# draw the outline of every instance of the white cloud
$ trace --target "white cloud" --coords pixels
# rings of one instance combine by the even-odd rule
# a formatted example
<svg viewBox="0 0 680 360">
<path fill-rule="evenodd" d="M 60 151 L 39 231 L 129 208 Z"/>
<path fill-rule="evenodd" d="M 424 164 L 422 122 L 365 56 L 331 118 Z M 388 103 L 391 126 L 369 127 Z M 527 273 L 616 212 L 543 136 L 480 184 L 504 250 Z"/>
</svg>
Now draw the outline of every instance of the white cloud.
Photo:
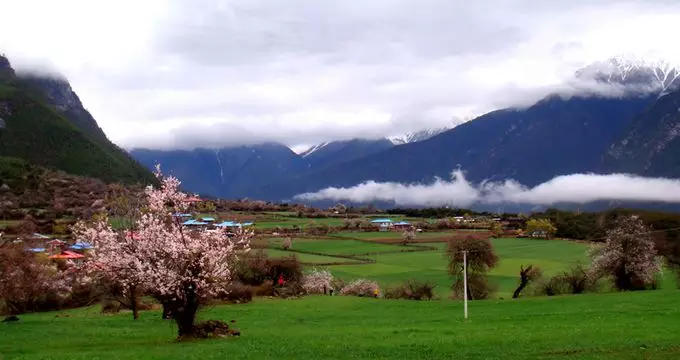
<svg viewBox="0 0 680 360">
<path fill-rule="evenodd" d="M 438 0 L 311 1 L 219 0 L 76 1 L 24 0 L 3 4 L 0 14 L 0 51 L 5 51 L 21 67 L 46 66 L 64 74 L 111 139 L 124 146 L 189 147 L 200 145 L 217 146 L 266 140 L 298 145 L 351 137 L 379 137 L 448 124 L 452 117 L 467 117 L 510 105 L 526 105 L 555 90 L 575 92 L 574 87 L 565 83 L 579 67 L 622 53 L 680 61 L 680 48 L 668 44 L 680 30 L 680 2 L 659 0 L 573 0 L 569 1 L 497 0 L 464 1 Z"/>
<path fill-rule="evenodd" d="M 475 204 L 495 204 L 508 203 L 542 205 L 552 205 L 558 203 L 587 203 L 604 200 L 615 201 L 634 201 L 680 203 L 680 180 L 660 178 L 647 178 L 625 174 L 598 175 L 594 174 L 575 174 L 556 177 L 531 189 L 513 180 L 507 180 L 503 182 L 483 182 L 479 184 L 473 184 L 466 180 L 461 170 L 457 170 L 452 173 L 451 180 L 438 179 L 430 184 L 416 184 L 382 183 L 370 181 L 348 188 L 327 188 L 314 193 L 299 194 L 296 198 L 302 200 L 347 200 L 360 203 L 379 201 L 391 201 L 399 205 L 449 205 L 465 207 Z"/>
</svg>

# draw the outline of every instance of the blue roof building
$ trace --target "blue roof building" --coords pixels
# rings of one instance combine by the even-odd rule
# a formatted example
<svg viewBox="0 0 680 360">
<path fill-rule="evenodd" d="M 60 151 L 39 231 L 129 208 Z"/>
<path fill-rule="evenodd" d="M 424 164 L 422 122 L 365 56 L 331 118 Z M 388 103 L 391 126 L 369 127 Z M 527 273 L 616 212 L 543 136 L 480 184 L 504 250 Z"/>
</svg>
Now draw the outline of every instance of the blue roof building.
<svg viewBox="0 0 680 360">
<path fill-rule="evenodd" d="M 392 220 L 390 219 L 385 218 L 383 219 L 376 219 L 371 221 L 371 223 L 381 223 L 379 224 L 388 223 L 392 223 Z"/>
</svg>

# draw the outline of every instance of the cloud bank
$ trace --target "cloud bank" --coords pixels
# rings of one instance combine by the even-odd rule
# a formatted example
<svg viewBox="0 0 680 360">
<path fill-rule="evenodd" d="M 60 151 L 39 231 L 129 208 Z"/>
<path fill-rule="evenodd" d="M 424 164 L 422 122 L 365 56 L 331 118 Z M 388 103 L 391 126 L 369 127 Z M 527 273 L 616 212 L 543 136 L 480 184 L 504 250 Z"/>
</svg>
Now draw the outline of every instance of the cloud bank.
<svg viewBox="0 0 680 360">
<path fill-rule="evenodd" d="M 328 188 L 312 193 L 296 195 L 295 199 L 308 201 L 325 200 L 339 201 L 344 200 L 360 203 L 368 203 L 378 201 L 386 201 L 405 206 L 439 206 L 443 205 L 465 207 L 476 204 L 501 204 L 506 203 L 540 205 L 552 205 L 558 203 L 576 203 L 583 204 L 602 200 L 680 203 L 680 180 L 661 178 L 648 178 L 625 174 L 577 174 L 558 176 L 548 181 L 531 188 L 525 186 L 513 180 L 508 180 L 501 182 L 483 182 L 479 184 L 473 184 L 466 179 L 462 170 L 454 170 L 450 180 L 436 179 L 432 184 L 402 184 L 389 182 L 381 183 L 370 181 L 348 188 Z"/>
<path fill-rule="evenodd" d="M 332 0 L 164 0 L 100 0 L 24 0 L 6 2 L 0 12 L 0 52 L 6 52 L 19 68 L 45 67 L 64 74 L 111 140 L 125 147 L 188 148 L 199 146 L 214 147 L 272 141 L 295 145 L 356 137 L 385 137 L 425 128 L 438 128 L 448 125 L 453 117 L 467 118 L 506 106 L 526 106 L 555 91 L 571 94 L 591 91 L 588 84 L 571 84 L 575 70 L 618 54 L 632 53 L 645 57 L 680 60 L 680 47 L 669 45 L 668 38 L 680 33 L 680 2 L 665 0 L 474 0 L 384 0 L 362 1 Z"/>
</svg>

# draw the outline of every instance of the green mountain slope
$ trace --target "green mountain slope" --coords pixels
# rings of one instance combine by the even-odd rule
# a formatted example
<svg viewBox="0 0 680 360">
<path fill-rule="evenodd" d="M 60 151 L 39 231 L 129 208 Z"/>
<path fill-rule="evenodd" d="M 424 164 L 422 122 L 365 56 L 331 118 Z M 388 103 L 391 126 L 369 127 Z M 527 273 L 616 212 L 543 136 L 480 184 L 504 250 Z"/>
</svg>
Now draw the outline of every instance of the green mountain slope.
<svg viewBox="0 0 680 360">
<path fill-rule="evenodd" d="M 0 119 L 4 119 L 4 128 L 0 128 L 0 156 L 6 156 L 20 158 L 35 164 L 64 171 L 68 173 L 99 178 L 108 182 L 139 183 L 149 183 L 154 181 L 153 175 L 122 150 L 109 141 L 103 134 L 89 114 L 82 107 L 79 101 L 70 108 L 60 107 L 53 103 L 47 88 L 36 83 L 33 78 L 24 79 L 16 76 L 6 60 L 0 60 Z"/>
</svg>

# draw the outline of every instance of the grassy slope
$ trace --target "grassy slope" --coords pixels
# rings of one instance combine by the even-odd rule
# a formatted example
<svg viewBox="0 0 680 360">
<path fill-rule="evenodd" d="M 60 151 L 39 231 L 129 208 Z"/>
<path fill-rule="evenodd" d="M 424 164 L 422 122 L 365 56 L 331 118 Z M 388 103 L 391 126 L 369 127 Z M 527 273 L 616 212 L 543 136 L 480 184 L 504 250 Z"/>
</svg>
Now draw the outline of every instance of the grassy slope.
<svg viewBox="0 0 680 360">
<path fill-rule="evenodd" d="M 144 312 L 139 321 L 132 321 L 129 314 L 110 316 L 100 315 L 97 307 L 66 312 L 70 317 L 57 317 L 55 313 L 26 314 L 19 323 L 0 326 L 0 354 L 6 359 L 228 359 L 452 359 L 456 358 L 477 359 L 680 359 L 680 292 L 675 290 L 511 300 L 471 302 L 469 322 L 462 320 L 462 303 L 450 301 L 423 302 L 382 300 L 347 297 L 309 297 L 299 300 L 257 300 L 251 304 L 213 307 L 199 314 L 204 319 L 236 320 L 243 335 L 239 338 L 179 343 L 173 341 L 175 330 L 173 325 L 160 319 L 160 312 Z"/>
<path fill-rule="evenodd" d="M 11 84 L 5 84 L 0 90 L 0 103 L 8 103 L 12 111 L 12 115 L 4 117 L 7 128 L 0 130 L 0 156 L 17 157 L 38 165 L 58 169 L 72 174 L 96 177 L 106 181 L 139 182 L 148 182 L 153 180 L 151 173 L 141 167 L 120 150 L 94 140 L 76 127 L 54 109 L 43 101 L 35 94 L 22 88 L 18 81 Z"/>
</svg>

